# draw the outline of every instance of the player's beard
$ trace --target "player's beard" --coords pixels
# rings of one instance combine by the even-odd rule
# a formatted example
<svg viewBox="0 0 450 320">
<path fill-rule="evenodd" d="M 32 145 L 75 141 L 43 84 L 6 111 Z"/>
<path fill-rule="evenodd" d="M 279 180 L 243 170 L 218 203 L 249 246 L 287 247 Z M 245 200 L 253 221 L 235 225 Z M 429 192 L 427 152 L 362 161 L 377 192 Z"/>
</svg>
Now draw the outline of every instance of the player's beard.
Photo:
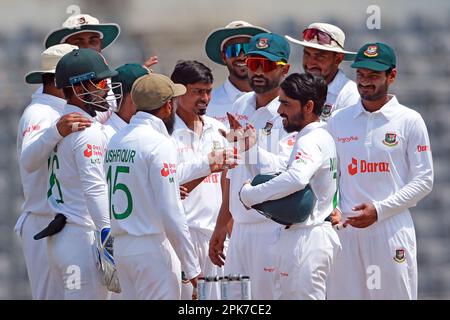
<svg viewBox="0 0 450 320">
<path fill-rule="evenodd" d="M 303 124 L 305 119 L 303 111 L 301 113 L 297 113 L 293 116 L 289 118 L 285 117 L 283 117 L 283 127 L 286 132 L 290 133 L 294 132 L 299 131 L 305 126 L 301 125 Z"/>
<path fill-rule="evenodd" d="M 164 123 L 169 134 L 170 135 L 172 134 L 174 130 L 175 118 L 175 108 L 172 108 L 171 111 L 171 113 L 168 118 L 164 119 L 163 122 Z"/>
<path fill-rule="evenodd" d="M 272 81 L 267 78 L 263 76 L 254 76 L 251 78 L 249 78 L 249 82 L 250 86 L 254 92 L 260 94 L 268 92 L 278 87 L 280 82 L 280 79 L 273 79 Z M 255 79 L 260 79 L 264 80 L 264 84 L 257 84 L 255 83 Z"/>
</svg>

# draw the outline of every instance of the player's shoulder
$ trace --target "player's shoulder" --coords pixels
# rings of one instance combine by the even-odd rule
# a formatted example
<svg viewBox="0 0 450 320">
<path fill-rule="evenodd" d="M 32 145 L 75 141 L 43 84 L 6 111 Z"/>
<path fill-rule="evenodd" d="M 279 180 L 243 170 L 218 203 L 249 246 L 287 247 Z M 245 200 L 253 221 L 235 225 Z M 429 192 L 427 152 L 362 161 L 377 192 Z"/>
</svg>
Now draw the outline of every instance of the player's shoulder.
<svg viewBox="0 0 450 320">
<path fill-rule="evenodd" d="M 224 124 L 216 119 L 212 117 L 204 115 L 203 118 L 205 122 L 206 123 L 216 129 L 221 129 L 226 130 L 226 128 Z"/>
<path fill-rule="evenodd" d="M 244 108 L 248 106 L 254 99 L 255 101 L 255 96 L 256 96 L 255 92 L 251 91 L 253 92 L 248 92 L 239 97 L 234 103 L 234 107 L 237 108 Z"/>
</svg>

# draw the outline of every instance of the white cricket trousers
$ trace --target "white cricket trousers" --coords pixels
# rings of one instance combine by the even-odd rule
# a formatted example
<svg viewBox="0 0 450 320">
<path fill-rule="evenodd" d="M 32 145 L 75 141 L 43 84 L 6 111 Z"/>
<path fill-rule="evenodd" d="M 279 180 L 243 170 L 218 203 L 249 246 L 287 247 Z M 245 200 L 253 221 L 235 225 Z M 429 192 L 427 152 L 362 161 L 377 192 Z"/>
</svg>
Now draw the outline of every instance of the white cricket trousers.
<svg viewBox="0 0 450 320">
<path fill-rule="evenodd" d="M 280 238 L 275 245 L 276 258 L 276 262 L 275 282 L 280 284 L 275 291 L 275 300 L 324 300 L 326 297 L 326 281 L 334 260 L 339 253 L 341 248 L 338 236 L 328 221 L 322 224 L 313 226 L 295 225 L 286 230 L 283 225 L 281 231 Z"/>
<path fill-rule="evenodd" d="M 372 225 L 363 229 L 354 228 L 350 226 L 337 232 L 342 245 L 342 253 L 336 260 L 329 278 L 327 299 L 361 299 L 365 300 L 374 299 L 417 299 L 417 275 L 416 240 L 413 222 L 409 212 L 404 212 Z"/>
<path fill-rule="evenodd" d="M 209 242 L 212 235 L 212 231 L 195 228 L 189 228 L 194 248 L 198 257 L 201 269 L 201 274 L 204 276 L 216 276 L 220 277 L 224 275 L 224 268 L 220 268 L 212 263 L 209 257 Z M 206 300 L 220 300 L 220 282 L 207 282 L 205 289 Z M 182 283 L 182 291 L 181 300 L 192 300 L 193 287 L 191 283 Z M 224 252 L 226 255 L 226 248 L 228 241 L 226 239 L 224 246 Z"/>
<path fill-rule="evenodd" d="M 97 268 L 97 258 L 94 251 L 94 231 L 90 228 L 71 223 L 67 223 L 63 229 L 59 233 L 41 240 L 42 241 L 47 241 L 47 252 L 50 264 L 51 271 L 58 277 L 58 281 L 64 286 L 64 299 L 69 300 L 102 300 L 108 298 L 108 292 L 105 286 L 101 285 L 100 274 Z"/>
<path fill-rule="evenodd" d="M 181 269 L 180 262 L 175 252 L 168 239 L 162 234 L 151 235 L 138 237 L 127 235 L 119 235 L 115 237 L 114 244 L 114 255 L 119 279 L 122 291 L 121 295 L 124 300 L 179 300 L 181 297 Z"/>
<path fill-rule="evenodd" d="M 269 220 L 264 222 L 247 224 L 241 223 L 234 223 L 225 262 L 224 270 L 226 275 L 233 274 L 239 274 L 250 277 L 251 287 L 251 296 L 252 300 L 272 300 L 274 297 L 275 281 L 274 283 L 275 261 L 273 247 L 277 239 L 281 225 Z M 240 284 L 231 282 L 229 286 L 229 300 L 233 299 L 237 300 L 241 299 L 241 289 Z"/>
<path fill-rule="evenodd" d="M 47 243 L 46 239 L 34 240 L 33 236 L 43 230 L 52 220 L 51 216 L 38 215 L 30 213 L 23 213 L 24 216 L 20 218 L 24 219 L 19 232 L 31 289 L 32 298 L 35 300 L 45 300 L 64 299 L 64 286 L 55 274 L 50 271 L 50 266 L 47 255 Z"/>
</svg>

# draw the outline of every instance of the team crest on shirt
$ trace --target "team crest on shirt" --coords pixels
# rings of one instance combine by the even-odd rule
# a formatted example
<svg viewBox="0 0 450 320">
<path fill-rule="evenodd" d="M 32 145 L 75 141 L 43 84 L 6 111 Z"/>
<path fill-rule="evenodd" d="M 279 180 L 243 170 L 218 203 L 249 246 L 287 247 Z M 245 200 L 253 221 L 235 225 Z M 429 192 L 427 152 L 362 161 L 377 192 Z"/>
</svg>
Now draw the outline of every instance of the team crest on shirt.
<svg viewBox="0 0 450 320">
<path fill-rule="evenodd" d="M 397 136 L 395 133 L 391 133 L 389 132 L 385 134 L 385 139 L 382 141 L 385 145 L 390 147 L 398 145 Z"/>
<path fill-rule="evenodd" d="M 333 106 L 334 105 L 328 104 L 324 104 L 323 108 L 322 109 L 321 117 L 324 118 L 329 118 L 332 112 Z"/>
<path fill-rule="evenodd" d="M 265 126 L 262 130 L 262 133 L 266 135 L 270 135 L 271 134 L 272 126 L 273 128 L 273 123 L 269 121 L 268 121 Z"/>
<path fill-rule="evenodd" d="M 368 46 L 366 50 L 364 51 L 364 55 L 368 57 L 374 57 L 378 56 L 378 47 L 375 45 L 370 45 L 372 46 Z"/>
<path fill-rule="evenodd" d="M 395 255 L 393 259 L 397 262 L 400 263 L 404 262 L 406 260 L 405 251 L 404 249 L 397 249 Z"/>
<path fill-rule="evenodd" d="M 258 40 L 260 41 L 256 44 L 256 46 L 259 50 L 260 49 L 265 49 L 269 47 L 268 39 L 266 38 L 262 38 Z"/>
</svg>

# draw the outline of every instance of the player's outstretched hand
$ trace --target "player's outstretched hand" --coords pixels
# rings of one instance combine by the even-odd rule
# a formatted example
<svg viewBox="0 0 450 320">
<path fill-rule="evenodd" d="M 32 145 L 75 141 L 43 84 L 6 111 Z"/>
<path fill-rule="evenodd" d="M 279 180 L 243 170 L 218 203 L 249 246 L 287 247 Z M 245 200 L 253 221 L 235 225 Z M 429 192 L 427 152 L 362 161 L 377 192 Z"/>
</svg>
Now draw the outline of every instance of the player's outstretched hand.
<svg viewBox="0 0 450 320">
<path fill-rule="evenodd" d="M 225 169 L 229 169 L 233 168 L 237 166 L 237 161 L 241 157 L 232 149 L 222 149 L 213 151 L 208 154 L 208 158 L 210 166 L 211 173 L 220 172 Z"/>
<path fill-rule="evenodd" d="M 150 57 L 144 62 L 143 66 L 149 69 L 154 65 L 158 63 L 158 57 L 156 56 L 152 56 Z"/>
<path fill-rule="evenodd" d="M 65 137 L 66 136 L 73 132 L 81 131 L 91 126 L 92 121 L 84 117 L 79 113 L 71 113 L 63 116 L 59 119 L 56 125 L 57 129 L 61 136 Z"/>
</svg>

